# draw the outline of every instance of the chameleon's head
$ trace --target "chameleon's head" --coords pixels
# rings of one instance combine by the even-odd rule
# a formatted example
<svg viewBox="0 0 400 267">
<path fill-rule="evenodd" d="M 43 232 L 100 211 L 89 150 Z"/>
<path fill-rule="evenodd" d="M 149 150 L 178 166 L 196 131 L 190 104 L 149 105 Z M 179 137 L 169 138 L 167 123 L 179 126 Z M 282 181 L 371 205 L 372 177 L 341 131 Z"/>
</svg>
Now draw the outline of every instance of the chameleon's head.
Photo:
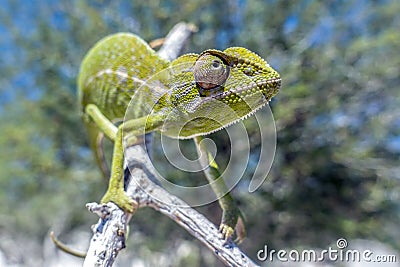
<svg viewBox="0 0 400 267">
<path fill-rule="evenodd" d="M 268 102 L 279 90 L 281 83 L 280 75 L 263 59 L 256 54 L 244 48 L 238 47 L 232 47 L 224 51 L 212 50 L 207 50 L 199 55 L 191 54 L 183 56 L 174 61 L 172 66 L 183 66 L 178 67 L 171 84 L 170 100 L 176 111 L 174 117 L 172 127 L 165 126 L 164 132 L 170 135 L 181 138 L 187 138 L 199 135 L 204 135 L 216 131 L 252 114 Z M 176 126 L 177 122 L 181 123 L 179 134 L 171 132 Z"/>
</svg>

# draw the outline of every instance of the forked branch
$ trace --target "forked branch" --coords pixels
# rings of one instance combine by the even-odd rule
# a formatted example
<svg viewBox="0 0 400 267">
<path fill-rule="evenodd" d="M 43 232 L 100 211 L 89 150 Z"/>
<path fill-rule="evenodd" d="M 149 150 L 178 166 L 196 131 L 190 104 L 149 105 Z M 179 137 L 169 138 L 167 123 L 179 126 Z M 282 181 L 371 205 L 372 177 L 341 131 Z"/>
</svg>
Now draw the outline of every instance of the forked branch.
<svg viewBox="0 0 400 267">
<path fill-rule="evenodd" d="M 126 154 L 126 159 L 130 168 L 130 173 L 126 172 L 130 179 L 127 189 L 127 194 L 138 203 L 138 208 L 145 207 L 150 207 L 158 211 L 172 219 L 210 249 L 222 262 L 228 266 L 257 266 L 254 262 L 245 255 L 236 245 L 233 241 L 223 239 L 217 227 L 201 214 L 191 208 L 184 202 L 175 196 L 169 193 L 161 187 L 155 184 L 152 180 L 156 179 L 154 169 L 146 153 L 144 146 L 140 145 L 136 145 L 127 149 Z M 103 204 L 91 203 L 87 205 L 91 211 L 96 213 L 101 217 L 99 221 L 93 228 L 94 232 L 87 255 L 84 266 L 111 266 L 115 259 L 119 251 L 125 247 L 125 241 L 126 225 L 129 221 L 130 217 L 112 203 Z"/>
</svg>

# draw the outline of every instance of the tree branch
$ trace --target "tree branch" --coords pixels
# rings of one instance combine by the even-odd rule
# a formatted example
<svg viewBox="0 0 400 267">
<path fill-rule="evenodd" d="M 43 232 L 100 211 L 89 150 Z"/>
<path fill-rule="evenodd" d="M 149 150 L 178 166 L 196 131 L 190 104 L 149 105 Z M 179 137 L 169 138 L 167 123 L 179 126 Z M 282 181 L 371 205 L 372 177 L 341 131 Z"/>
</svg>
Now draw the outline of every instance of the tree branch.
<svg viewBox="0 0 400 267">
<path fill-rule="evenodd" d="M 218 229 L 206 218 L 180 199 L 165 190 L 153 182 L 157 180 L 154 168 L 148 157 L 144 144 L 133 146 L 126 149 L 125 154 L 125 161 L 130 170 L 125 169 L 127 194 L 137 202 L 138 208 L 143 207 L 151 207 L 172 219 L 210 249 L 225 264 L 229 266 L 256 266 L 231 240 L 225 241 Z M 132 214 L 126 214 L 112 203 L 102 204 L 90 203 L 86 205 L 90 211 L 95 213 L 100 216 L 99 222 L 91 228 L 94 232 L 83 267 L 96 266 L 112 266 L 120 250 L 125 248 L 126 228 Z M 159 52 L 163 57 L 171 60 L 177 57 L 193 30 L 193 26 L 181 23 L 175 26 L 168 35 L 164 44 Z M 151 195 L 146 192 L 152 192 Z"/>
</svg>

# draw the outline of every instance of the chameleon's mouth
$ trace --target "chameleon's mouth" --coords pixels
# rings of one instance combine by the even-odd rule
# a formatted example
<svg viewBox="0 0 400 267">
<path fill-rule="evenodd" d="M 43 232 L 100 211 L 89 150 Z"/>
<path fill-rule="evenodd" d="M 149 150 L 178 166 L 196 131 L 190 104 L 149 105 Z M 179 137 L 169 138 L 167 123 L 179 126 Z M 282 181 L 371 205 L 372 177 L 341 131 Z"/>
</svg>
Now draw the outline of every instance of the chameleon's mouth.
<svg viewBox="0 0 400 267">
<path fill-rule="evenodd" d="M 271 79 L 263 80 L 251 83 L 246 86 L 242 86 L 237 88 L 233 88 L 228 91 L 223 91 L 216 94 L 212 96 L 212 98 L 223 102 L 227 104 L 233 103 L 236 101 L 242 101 L 251 96 L 262 93 L 266 101 L 268 101 L 275 95 L 276 95 L 281 85 L 281 78 L 273 78 Z"/>
</svg>

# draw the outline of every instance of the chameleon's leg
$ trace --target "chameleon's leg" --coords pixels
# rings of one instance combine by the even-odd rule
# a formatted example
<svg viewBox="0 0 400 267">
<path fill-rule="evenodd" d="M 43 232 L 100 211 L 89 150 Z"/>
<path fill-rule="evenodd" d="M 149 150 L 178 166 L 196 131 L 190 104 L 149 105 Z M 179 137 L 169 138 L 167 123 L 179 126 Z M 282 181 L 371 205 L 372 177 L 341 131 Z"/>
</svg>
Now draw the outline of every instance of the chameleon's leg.
<svg viewBox="0 0 400 267">
<path fill-rule="evenodd" d="M 96 105 L 92 104 L 88 104 L 86 107 L 85 111 L 99 128 L 107 137 L 113 141 L 115 141 L 115 140 L 117 133 L 117 127 L 107 118 L 101 112 Z"/>
<path fill-rule="evenodd" d="M 122 127 L 119 127 L 117 133 L 114 144 L 113 156 L 112 158 L 111 175 L 107 191 L 103 197 L 101 201 L 102 203 L 113 202 L 125 211 L 130 213 L 134 212 L 136 204 L 134 200 L 127 196 L 124 190 L 124 169 L 123 171 L 124 154 L 122 138 L 123 138 L 123 132 Z"/>
<path fill-rule="evenodd" d="M 128 212 L 133 213 L 137 205 L 132 199 L 128 197 L 124 191 L 124 172 L 123 168 L 124 158 L 124 154 L 123 139 L 125 139 L 125 144 L 128 146 L 135 144 L 140 140 L 145 140 L 140 138 L 145 133 L 155 130 L 163 121 L 158 119 L 157 115 L 129 120 L 122 123 L 118 128 L 114 144 L 111 172 L 108 189 L 101 201 L 103 203 L 111 201 L 118 205 L 119 207 Z"/>
<path fill-rule="evenodd" d="M 218 165 L 213 159 L 211 154 L 206 147 L 199 144 L 203 137 L 196 137 L 195 140 L 196 146 L 199 154 L 204 154 L 208 157 L 203 157 L 201 164 L 204 166 L 210 166 L 204 170 L 206 176 L 211 185 L 214 192 L 217 195 L 219 204 L 223 211 L 222 218 L 220 226 L 220 230 L 223 235 L 225 239 L 230 238 L 233 234 L 236 227 L 237 239 L 240 243 L 245 237 L 245 232 L 243 220 L 243 217 L 234 200 L 228 191 L 227 187 L 224 182 L 219 171 Z"/>
<path fill-rule="evenodd" d="M 123 130 L 121 126 L 118 128 L 103 115 L 96 105 L 90 104 L 86 107 L 86 112 L 103 133 L 114 142 L 114 147 L 112 160 L 111 175 L 109 181 L 109 185 L 106 193 L 100 202 L 105 203 L 111 201 L 124 210 L 124 211 L 132 213 L 134 210 L 134 201 L 125 194 L 124 189 L 123 164 L 123 155 L 122 136 Z"/>
<path fill-rule="evenodd" d="M 89 135 L 93 133 L 90 132 L 94 131 L 93 135 L 90 140 L 94 143 L 91 146 L 95 154 L 97 163 L 101 170 L 104 178 L 108 180 L 110 176 L 110 167 L 107 163 L 107 162 L 104 151 L 103 143 L 105 135 L 103 132 L 99 131 L 99 129 L 92 129 L 96 127 L 89 127 Z M 117 122 L 121 122 L 121 119 L 116 119 L 111 122 L 115 125 Z"/>
</svg>

